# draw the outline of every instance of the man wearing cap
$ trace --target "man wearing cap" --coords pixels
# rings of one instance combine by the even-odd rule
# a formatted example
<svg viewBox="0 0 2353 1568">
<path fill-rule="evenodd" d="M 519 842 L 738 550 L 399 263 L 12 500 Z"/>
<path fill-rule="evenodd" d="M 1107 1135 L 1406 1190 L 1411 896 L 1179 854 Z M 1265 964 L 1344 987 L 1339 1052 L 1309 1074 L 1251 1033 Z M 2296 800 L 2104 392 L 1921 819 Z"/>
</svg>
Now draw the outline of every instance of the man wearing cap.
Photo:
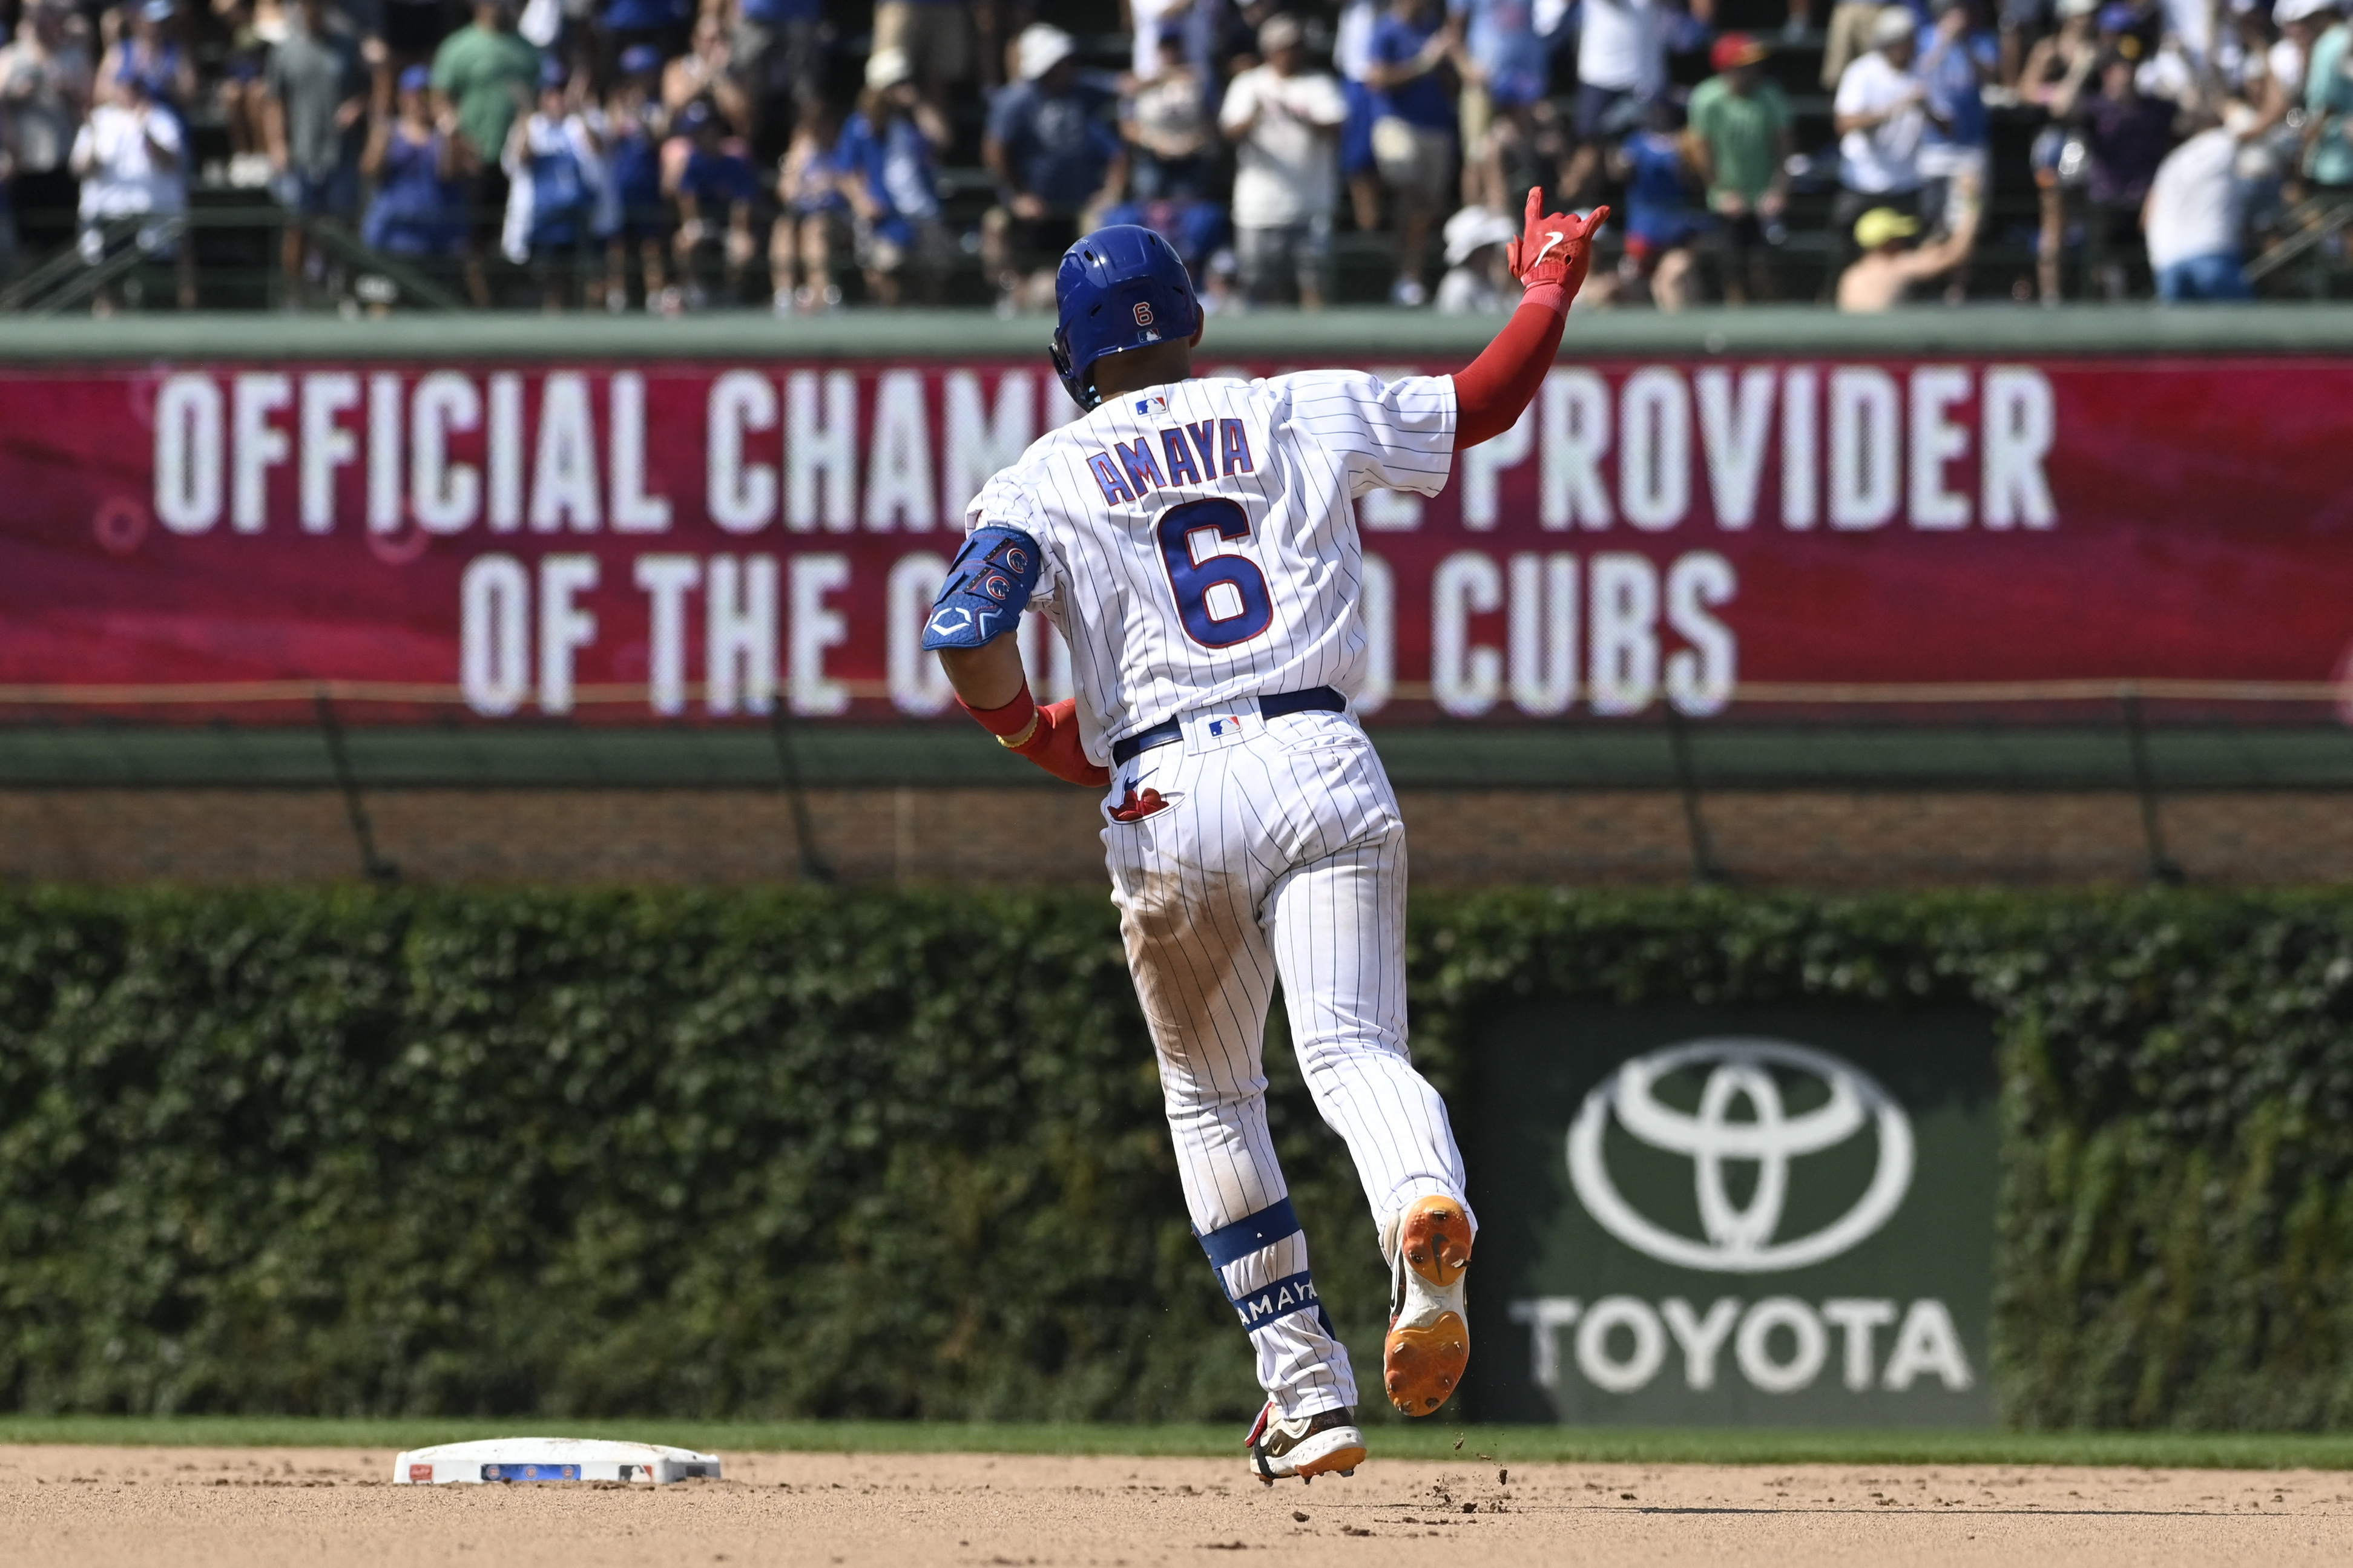
<svg viewBox="0 0 2353 1568">
<path fill-rule="evenodd" d="M 1883 206 L 1904 214 L 1915 211 L 1919 186 L 1918 150 L 1926 124 L 1926 88 L 1910 70 L 1916 50 L 1915 14 L 1905 5 L 1883 8 L 1872 26 L 1870 51 L 1852 60 L 1841 77 L 1833 105 L 1834 128 L 1840 136 L 1840 194 L 1832 205 L 1831 223 L 1841 268 L 1852 258 L 1852 226 L 1867 210 Z"/>
<path fill-rule="evenodd" d="M 1102 84 L 1082 77 L 1073 58 L 1075 43 L 1067 32 L 1041 22 L 1024 29 L 1016 45 L 1017 80 L 998 91 L 991 100 L 982 150 L 984 161 L 999 183 L 1000 203 L 983 222 L 984 262 L 998 283 L 1001 309 L 1011 310 L 1050 300 L 1053 264 L 1079 234 L 1081 215 L 1115 201 L 1126 175 L 1124 146 L 1104 118 L 1116 96 Z"/>
<path fill-rule="evenodd" d="M 514 11 L 506 0 L 480 0 L 470 24 L 446 38 L 437 52 L 432 68 L 432 88 L 457 120 L 461 153 L 471 176 L 470 239 L 467 256 L 468 286 L 476 306 L 487 308 L 492 300 L 481 266 L 481 255 L 497 241 L 510 197 L 510 183 L 501 164 L 512 127 L 533 101 L 540 74 L 539 50 L 514 32 Z"/>
<path fill-rule="evenodd" d="M 1258 42 L 1264 63 L 1237 76 L 1225 93 L 1219 127 L 1237 146 L 1232 210 L 1241 287 L 1253 303 L 1295 299 L 1303 310 L 1323 307 L 1332 220 L 1337 198 L 1335 148 L 1348 110 L 1342 87 L 1331 74 L 1308 70 L 1303 28 L 1295 16 L 1277 14 L 1261 27 Z"/>
<path fill-rule="evenodd" d="M 1862 255 L 1841 274 L 1836 304 L 1841 311 L 1872 312 L 1886 310 L 1902 302 L 1915 285 L 1942 275 L 1965 259 L 1974 243 L 1981 208 L 1975 201 L 1966 203 L 1951 233 L 1926 246 L 1914 248 L 1909 243 L 1922 229 L 1919 218 L 1891 207 L 1873 207 L 1858 219 L 1851 237 Z"/>
<path fill-rule="evenodd" d="M 290 18 L 287 37 L 273 47 L 267 70 L 264 129 L 278 200 L 294 215 L 346 220 L 357 210 L 358 157 L 365 138 L 369 81 L 358 39 L 331 21 L 323 0 L 301 0 Z M 299 223 L 283 229 L 280 259 L 291 300 L 300 289 L 310 237 Z"/>
<path fill-rule="evenodd" d="M 1765 247 L 1767 227 L 1778 234 L 1788 195 L 1787 162 L 1794 150 L 1789 105 L 1781 87 L 1762 73 L 1768 49 L 1752 35 L 1735 32 L 1721 36 L 1712 50 L 1715 74 L 1694 89 L 1688 110 L 1691 149 L 1706 190 L 1707 205 L 1719 219 L 1715 235 L 1722 250 L 1724 299 L 1727 304 L 1745 304 L 1751 297 L 1770 298 L 1778 293 Z"/>
</svg>

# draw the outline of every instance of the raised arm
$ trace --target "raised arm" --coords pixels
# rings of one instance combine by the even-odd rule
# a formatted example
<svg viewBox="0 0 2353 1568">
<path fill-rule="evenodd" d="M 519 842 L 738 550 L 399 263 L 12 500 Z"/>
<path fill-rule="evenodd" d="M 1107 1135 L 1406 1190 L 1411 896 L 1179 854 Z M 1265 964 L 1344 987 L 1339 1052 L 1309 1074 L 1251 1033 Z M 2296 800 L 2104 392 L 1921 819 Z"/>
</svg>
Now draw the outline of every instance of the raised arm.
<svg viewBox="0 0 2353 1568">
<path fill-rule="evenodd" d="M 1506 247 L 1511 270 L 1526 289 L 1521 304 L 1504 328 L 1473 363 L 1453 377 L 1458 405 L 1455 447 L 1457 453 L 1511 429 L 1537 392 L 1557 353 L 1567 310 L 1589 267 L 1592 237 L 1609 215 L 1605 205 L 1584 218 L 1542 213 L 1541 190 L 1529 190 L 1524 236 Z"/>
</svg>

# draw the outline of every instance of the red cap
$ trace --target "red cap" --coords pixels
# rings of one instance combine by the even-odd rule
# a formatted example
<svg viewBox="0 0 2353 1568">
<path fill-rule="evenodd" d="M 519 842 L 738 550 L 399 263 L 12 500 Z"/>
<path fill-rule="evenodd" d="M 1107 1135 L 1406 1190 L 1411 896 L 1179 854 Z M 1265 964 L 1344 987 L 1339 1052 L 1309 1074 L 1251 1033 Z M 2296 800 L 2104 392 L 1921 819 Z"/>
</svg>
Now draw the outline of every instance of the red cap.
<svg viewBox="0 0 2353 1568">
<path fill-rule="evenodd" d="M 1714 70 L 1722 72 L 1757 63 L 1766 58 L 1769 50 L 1752 34 L 1735 32 L 1722 35 L 1714 45 L 1711 58 Z"/>
</svg>

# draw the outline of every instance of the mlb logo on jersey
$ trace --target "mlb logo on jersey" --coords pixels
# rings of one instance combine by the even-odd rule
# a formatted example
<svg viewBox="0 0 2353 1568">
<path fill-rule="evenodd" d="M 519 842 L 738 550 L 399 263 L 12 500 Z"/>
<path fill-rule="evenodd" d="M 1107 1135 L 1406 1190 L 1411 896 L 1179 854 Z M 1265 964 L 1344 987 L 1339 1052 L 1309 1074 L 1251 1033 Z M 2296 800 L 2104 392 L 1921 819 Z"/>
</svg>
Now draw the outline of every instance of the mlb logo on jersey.
<svg viewBox="0 0 2353 1568">
<path fill-rule="evenodd" d="M 1166 414 L 1168 406 L 1166 395 L 1155 395 L 1136 400 L 1134 409 L 1137 415 Z"/>
<path fill-rule="evenodd" d="M 1198 751 L 1219 748 L 1237 743 L 1263 727 L 1263 719 L 1254 712 L 1219 710 L 1181 716 L 1180 720 L 1189 749 Z"/>
</svg>

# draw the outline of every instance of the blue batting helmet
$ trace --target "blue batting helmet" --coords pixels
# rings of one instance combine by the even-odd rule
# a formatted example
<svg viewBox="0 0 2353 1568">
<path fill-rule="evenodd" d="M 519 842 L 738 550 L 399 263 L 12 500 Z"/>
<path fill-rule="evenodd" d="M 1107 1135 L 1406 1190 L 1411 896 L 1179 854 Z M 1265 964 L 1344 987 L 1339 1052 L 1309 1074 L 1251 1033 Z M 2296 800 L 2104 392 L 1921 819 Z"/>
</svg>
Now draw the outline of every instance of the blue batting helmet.
<svg viewBox="0 0 2353 1568">
<path fill-rule="evenodd" d="M 1168 242 L 1152 229 L 1123 224 L 1102 228 L 1080 239 L 1062 255 L 1057 276 L 1059 325 L 1051 345 L 1053 363 L 1068 393 L 1082 408 L 1093 408 L 1100 400 L 1092 385 L 1092 365 L 1103 356 L 1166 341 L 1188 339 L 1201 327 L 1201 311 L 1185 264 Z"/>
</svg>

